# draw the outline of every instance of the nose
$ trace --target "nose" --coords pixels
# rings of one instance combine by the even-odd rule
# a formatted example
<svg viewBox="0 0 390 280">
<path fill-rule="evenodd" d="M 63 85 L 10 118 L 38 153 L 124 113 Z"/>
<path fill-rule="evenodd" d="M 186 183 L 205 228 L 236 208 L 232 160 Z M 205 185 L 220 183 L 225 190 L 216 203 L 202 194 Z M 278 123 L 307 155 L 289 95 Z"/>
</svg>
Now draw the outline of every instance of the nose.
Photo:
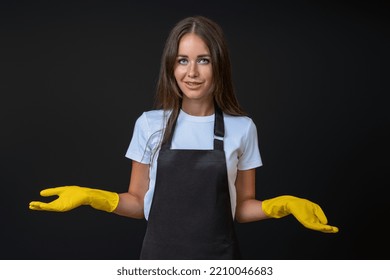
<svg viewBox="0 0 390 280">
<path fill-rule="evenodd" d="M 199 73 L 198 72 L 197 64 L 196 62 L 194 63 L 190 63 L 188 66 L 187 73 L 188 77 L 192 78 L 197 77 Z"/>
</svg>

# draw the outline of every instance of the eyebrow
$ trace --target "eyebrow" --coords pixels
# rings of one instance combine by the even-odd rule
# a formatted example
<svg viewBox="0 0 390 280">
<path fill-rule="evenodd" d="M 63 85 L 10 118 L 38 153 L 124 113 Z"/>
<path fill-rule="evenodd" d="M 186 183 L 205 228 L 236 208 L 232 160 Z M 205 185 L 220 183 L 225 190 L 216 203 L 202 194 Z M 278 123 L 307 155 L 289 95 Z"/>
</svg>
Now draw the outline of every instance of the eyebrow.
<svg viewBox="0 0 390 280">
<path fill-rule="evenodd" d="M 211 57 L 211 55 L 209 54 L 201 54 L 203 55 L 198 55 L 197 58 L 204 57 Z M 182 57 L 189 58 L 187 57 L 189 56 L 185 55 L 178 54 L 177 57 Z"/>
</svg>

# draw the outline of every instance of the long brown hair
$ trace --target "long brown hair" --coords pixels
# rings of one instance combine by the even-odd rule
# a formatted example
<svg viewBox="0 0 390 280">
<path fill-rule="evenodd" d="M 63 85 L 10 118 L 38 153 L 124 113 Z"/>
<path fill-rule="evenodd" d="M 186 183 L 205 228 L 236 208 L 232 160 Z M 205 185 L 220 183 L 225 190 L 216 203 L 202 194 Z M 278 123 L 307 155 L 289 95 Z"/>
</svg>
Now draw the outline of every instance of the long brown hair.
<svg viewBox="0 0 390 280">
<path fill-rule="evenodd" d="M 209 49 L 211 57 L 213 74 L 214 88 L 213 94 L 215 103 L 220 107 L 223 112 L 232 115 L 246 115 L 238 102 L 234 92 L 231 69 L 231 63 L 227 44 L 221 27 L 215 22 L 203 16 L 194 16 L 185 18 L 178 22 L 173 28 L 169 34 L 162 54 L 160 70 L 156 93 L 155 104 L 155 108 L 171 112 L 162 141 L 164 143 L 168 138 L 172 132 L 174 121 L 178 115 L 182 99 L 182 93 L 177 84 L 174 75 L 174 69 L 180 40 L 186 33 L 193 33 L 201 37 Z"/>
</svg>

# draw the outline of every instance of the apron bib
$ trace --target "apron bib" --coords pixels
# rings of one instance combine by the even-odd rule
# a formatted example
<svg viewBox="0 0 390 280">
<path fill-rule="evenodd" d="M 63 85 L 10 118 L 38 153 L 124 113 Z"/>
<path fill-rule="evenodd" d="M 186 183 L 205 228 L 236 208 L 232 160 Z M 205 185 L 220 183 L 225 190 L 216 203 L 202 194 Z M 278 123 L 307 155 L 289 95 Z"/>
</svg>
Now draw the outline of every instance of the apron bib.
<svg viewBox="0 0 390 280">
<path fill-rule="evenodd" d="M 224 126 L 223 115 L 220 109 L 215 106 L 214 143 L 214 150 L 179 150 L 171 149 L 171 144 L 174 132 L 173 130 L 170 138 L 161 148 L 157 161 L 157 173 L 155 189 L 146 231 L 141 252 L 140 259 L 239 259 L 240 257 L 231 209 L 226 162 L 223 146 Z"/>
</svg>

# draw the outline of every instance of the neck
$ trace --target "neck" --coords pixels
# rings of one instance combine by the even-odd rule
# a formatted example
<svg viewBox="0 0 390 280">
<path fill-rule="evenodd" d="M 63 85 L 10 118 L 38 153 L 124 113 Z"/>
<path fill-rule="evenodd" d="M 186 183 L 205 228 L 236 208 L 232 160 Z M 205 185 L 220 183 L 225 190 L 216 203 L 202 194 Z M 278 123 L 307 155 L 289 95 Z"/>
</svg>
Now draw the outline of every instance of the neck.
<svg viewBox="0 0 390 280">
<path fill-rule="evenodd" d="M 208 103 L 202 102 L 197 102 L 193 100 L 186 102 L 183 99 L 182 107 L 181 109 L 186 113 L 190 115 L 197 116 L 208 116 L 213 114 L 214 112 L 214 106 L 213 102 L 206 102 Z"/>
</svg>

